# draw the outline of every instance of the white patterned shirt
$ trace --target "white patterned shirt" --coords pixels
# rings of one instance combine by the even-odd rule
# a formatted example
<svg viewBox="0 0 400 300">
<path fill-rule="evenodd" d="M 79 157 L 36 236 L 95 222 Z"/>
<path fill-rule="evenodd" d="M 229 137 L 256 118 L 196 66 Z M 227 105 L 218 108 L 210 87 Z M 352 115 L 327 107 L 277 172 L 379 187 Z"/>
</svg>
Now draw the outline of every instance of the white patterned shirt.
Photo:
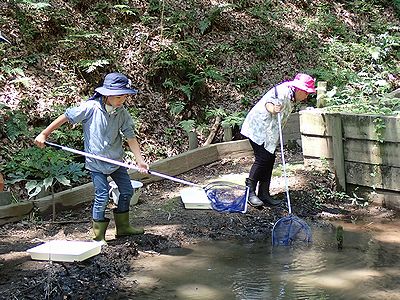
<svg viewBox="0 0 400 300">
<path fill-rule="evenodd" d="M 266 108 L 266 103 L 271 103 L 275 105 L 282 105 L 281 115 L 282 127 L 283 128 L 287 121 L 292 109 L 291 100 L 294 99 L 294 89 L 285 82 L 284 82 L 270 89 L 256 104 L 247 115 L 241 129 L 241 134 L 247 137 L 255 143 L 259 145 L 263 145 L 267 151 L 273 154 L 275 151 L 279 141 L 279 133 L 278 118 L 277 114 L 271 114 Z"/>
</svg>

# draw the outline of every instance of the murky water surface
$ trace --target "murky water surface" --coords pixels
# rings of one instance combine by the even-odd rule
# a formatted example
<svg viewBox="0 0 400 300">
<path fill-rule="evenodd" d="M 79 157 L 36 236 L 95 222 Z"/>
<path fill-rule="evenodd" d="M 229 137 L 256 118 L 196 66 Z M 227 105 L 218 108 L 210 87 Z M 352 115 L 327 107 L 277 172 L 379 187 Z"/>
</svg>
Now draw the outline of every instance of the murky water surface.
<svg viewBox="0 0 400 300">
<path fill-rule="evenodd" d="M 337 250 L 334 228 L 312 228 L 314 243 L 309 247 L 281 248 L 272 248 L 269 241 L 253 243 L 223 242 L 204 242 L 180 249 L 173 249 L 168 253 L 136 261 L 134 265 L 135 270 L 127 280 L 133 284 L 136 280 L 139 291 L 129 297 L 137 299 L 263 299 L 400 299 L 400 246 L 399 224 L 380 224 L 378 229 L 373 223 L 356 225 L 343 224 L 345 230 L 343 250 Z"/>
</svg>

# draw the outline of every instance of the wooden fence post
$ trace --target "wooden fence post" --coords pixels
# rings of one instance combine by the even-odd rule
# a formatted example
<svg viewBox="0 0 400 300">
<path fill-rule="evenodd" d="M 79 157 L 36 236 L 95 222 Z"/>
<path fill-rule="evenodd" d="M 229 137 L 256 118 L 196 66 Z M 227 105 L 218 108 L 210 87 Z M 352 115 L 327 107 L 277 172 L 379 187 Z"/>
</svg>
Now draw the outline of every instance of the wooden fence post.
<svg viewBox="0 0 400 300">
<path fill-rule="evenodd" d="M 316 104 L 317 108 L 321 108 L 325 106 L 326 98 L 327 82 L 323 81 L 319 81 L 317 84 L 317 102 Z"/>
<path fill-rule="evenodd" d="M 341 191 L 346 192 L 346 181 L 344 161 L 343 135 L 342 128 L 342 121 L 340 113 L 328 114 L 328 124 L 326 124 L 330 127 L 332 134 L 332 146 L 333 162 L 337 187 L 338 190 Z"/>
<path fill-rule="evenodd" d="M 196 132 L 192 131 L 188 131 L 190 132 L 187 132 L 189 141 L 189 150 L 192 150 L 198 148 L 198 141 Z"/>
<path fill-rule="evenodd" d="M 224 142 L 228 142 L 232 140 L 233 136 L 232 129 L 232 127 L 228 126 L 224 127 L 223 125 L 224 134 L 223 132 L 223 140 Z"/>
</svg>

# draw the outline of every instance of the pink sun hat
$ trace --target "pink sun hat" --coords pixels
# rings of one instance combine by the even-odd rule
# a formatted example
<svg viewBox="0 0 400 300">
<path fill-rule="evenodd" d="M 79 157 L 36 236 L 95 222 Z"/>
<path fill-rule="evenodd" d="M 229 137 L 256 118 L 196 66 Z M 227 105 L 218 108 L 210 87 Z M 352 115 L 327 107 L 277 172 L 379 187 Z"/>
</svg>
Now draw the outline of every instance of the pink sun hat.
<svg viewBox="0 0 400 300">
<path fill-rule="evenodd" d="M 302 73 L 298 73 L 293 80 L 289 82 L 291 86 L 295 87 L 308 93 L 316 93 L 315 84 L 315 79 L 313 78 L 309 75 Z"/>
</svg>

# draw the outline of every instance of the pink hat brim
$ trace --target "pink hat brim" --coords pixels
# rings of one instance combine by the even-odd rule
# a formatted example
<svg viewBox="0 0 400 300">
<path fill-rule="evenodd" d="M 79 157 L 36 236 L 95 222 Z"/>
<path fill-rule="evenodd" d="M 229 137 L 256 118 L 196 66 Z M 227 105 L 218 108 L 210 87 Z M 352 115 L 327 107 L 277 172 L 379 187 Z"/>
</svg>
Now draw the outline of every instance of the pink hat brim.
<svg viewBox="0 0 400 300">
<path fill-rule="evenodd" d="M 302 81 L 294 80 L 291 82 L 291 86 L 295 87 L 308 93 L 316 93 L 316 89 L 314 88 L 307 87 Z"/>
</svg>

